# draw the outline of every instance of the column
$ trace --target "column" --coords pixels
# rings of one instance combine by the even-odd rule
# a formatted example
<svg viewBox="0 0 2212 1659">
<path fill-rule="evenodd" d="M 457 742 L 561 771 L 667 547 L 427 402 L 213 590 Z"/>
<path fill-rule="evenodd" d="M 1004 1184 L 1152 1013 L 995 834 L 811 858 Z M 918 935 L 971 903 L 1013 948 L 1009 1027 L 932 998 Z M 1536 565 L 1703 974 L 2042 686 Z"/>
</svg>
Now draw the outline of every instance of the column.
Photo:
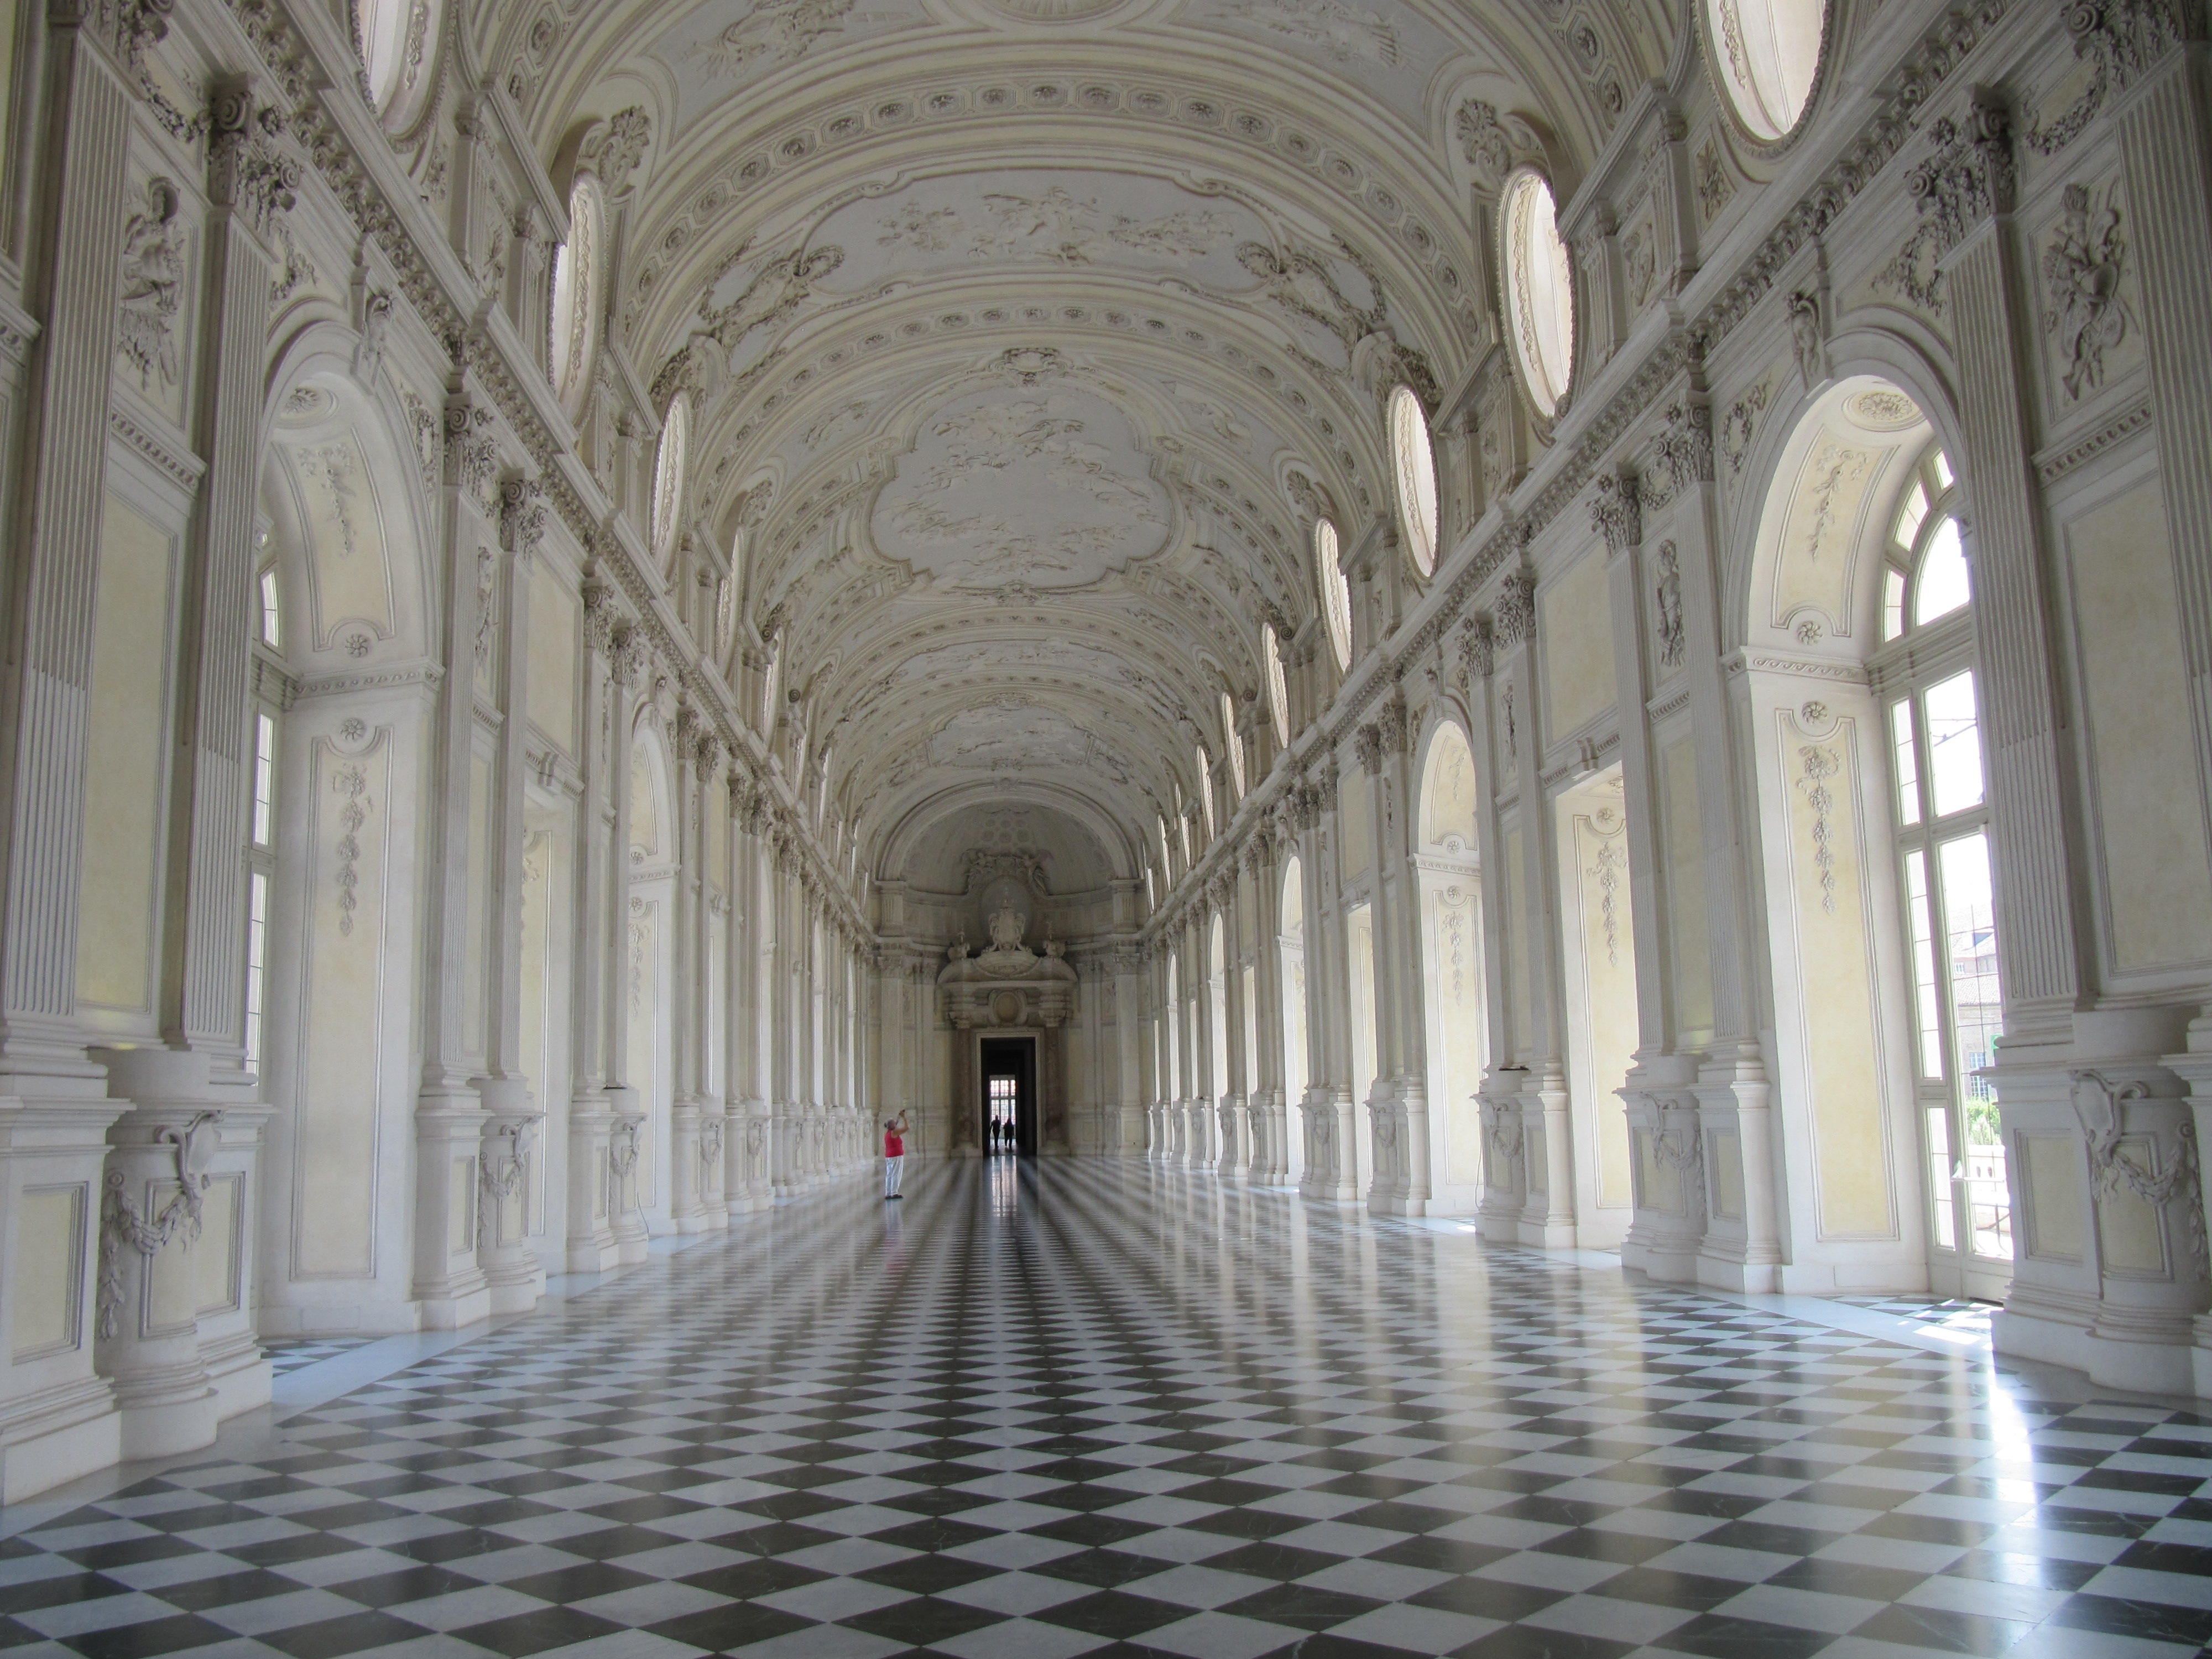
<svg viewBox="0 0 2212 1659">
<path fill-rule="evenodd" d="M 707 782 L 701 744 L 714 743 L 696 708 L 687 703 L 679 708 L 673 726 L 672 825 L 676 863 L 672 879 L 670 1000 L 672 1069 L 669 1200 L 671 1222 L 679 1234 L 702 1231 L 708 1226 L 708 1179 L 702 1158 L 702 1088 L 706 1032 L 702 1000 L 704 962 L 703 803 Z"/>
<path fill-rule="evenodd" d="M 604 897 L 606 960 L 603 970 L 606 1103 L 609 1109 L 606 1208 L 617 1260 L 625 1264 L 643 1261 L 649 1253 L 649 1237 L 640 1206 L 635 1175 L 648 1119 L 638 1090 L 623 1079 L 629 1051 L 628 853 L 631 842 L 632 736 L 641 684 L 649 688 L 653 676 L 641 629 L 623 623 L 616 631 L 612 654 L 608 739 L 610 796 L 614 808 L 610 831 L 610 875 Z"/>
<path fill-rule="evenodd" d="M 566 1266 L 570 1273 L 599 1273 L 614 1265 L 617 1258 L 611 1209 L 611 1134 L 620 1098 L 609 1041 L 613 1012 L 609 1005 L 620 986 L 615 909 L 627 858 L 617 856 L 623 817 L 615 727 L 623 701 L 617 676 L 617 655 L 628 648 L 628 623 L 616 612 L 608 587 L 587 571 L 582 592 L 585 605 L 580 804 L 575 884 L 577 921 L 571 982 L 571 1097 L 568 1123 Z"/>
<path fill-rule="evenodd" d="M 1415 805 L 1408 764 L 1408 716 L 1401 690 L 1393 690 L 1373 723 L 1362 730 L 1363 762 L 1376 781 L 1370 796 L 1377 862 L 1374 911 L 1378 1080 L 1370 1097 L 1375 1168 L 1368 1194 L 1370 1208 L 1378 1213 L 1425 1215 L 1431 1194 L 1426 1050 L 1426 1000 L 1419 942 L 1419 888 L 1413 861 Z"/>
<path fill-rule="evenodd" d="M 526 1310 L 544 1289 L 544 1270 L 528 1239 L 530 1168 L 543 1132 L 544 1109 L 532 1096 L 521 1042 L 526 755 L 530 588 L 546 516 L 535 484 L 516 478 L 501 485 L 501 556 L 489 569 L 489 612 L 478 620 L 478 674 L 490 678 L 502 719 L 496 733 L 489 822 L 490 938 L 484 995 L 489 1011 L 485 1068 L 477 1085 L 485 1113 L 479 1145 L 478 1254 L 495 1313 Z"/>
<path fill-rule="evenodd" d="M 1222 991 L 1224 1005 L 1222 1025 L 1226 1036 L 1228 1091 L 1218 1105 L 1221 1133 L 1220 1174 L 1228 1177 L 1249 1180 L 1254 1170 L 1250 1061 L 1245 1042 L 1246 1012 L 1243 977 L 1246 913 L 1237 874 L 1237 864 L 1232 859 L 1216 887 L 1224 921 L 1224 952 Z"/>
<path fill-rule="evenodd" d="M 1249 1059 L 1253 1085 L 1254 1156 L 1251 1179 L 1266 1185 L 1285 1181 L 1289 1172 L 1281 970 L 1279 836 L 1271 823 L 1255 829 L 1244 851 L 1244 866 L 1252 893 L 1257 1053 Z"/>
</svg>

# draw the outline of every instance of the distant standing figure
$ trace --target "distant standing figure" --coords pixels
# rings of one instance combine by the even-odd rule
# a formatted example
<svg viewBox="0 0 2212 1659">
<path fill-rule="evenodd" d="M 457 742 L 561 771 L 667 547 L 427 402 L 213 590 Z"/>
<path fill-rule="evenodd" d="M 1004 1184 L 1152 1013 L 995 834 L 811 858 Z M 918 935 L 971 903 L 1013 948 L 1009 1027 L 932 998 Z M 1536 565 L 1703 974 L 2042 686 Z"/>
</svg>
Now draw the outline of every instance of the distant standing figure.
<svg viewBox="0 0 2212 1659">
<path fill-rule="evenodd" d="M 903 1138 L 908 1128 L 907 1116 L 902 1112 L 898 1117 L 884 1124 L 884 1198 L 887 1200 L 902 1200 L 901 1187 L 904 1158 Z"/>
</svg>

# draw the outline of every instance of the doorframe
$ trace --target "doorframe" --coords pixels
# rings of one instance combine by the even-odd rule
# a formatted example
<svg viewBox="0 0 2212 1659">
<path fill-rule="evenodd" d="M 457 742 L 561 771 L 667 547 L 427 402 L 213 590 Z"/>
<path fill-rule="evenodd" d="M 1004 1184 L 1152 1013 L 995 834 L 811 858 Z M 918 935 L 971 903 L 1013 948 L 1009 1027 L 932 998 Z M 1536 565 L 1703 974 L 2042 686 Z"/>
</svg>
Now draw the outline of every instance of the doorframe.
<svg viewBox="0 0 2212 1659">
<path fill-rule="evenodd" d="M 1033 1028 L 992 1028 L 975 1030 L 975 1097 L 971 1108 L 978 1115 L 978 1146 L 988 1146 L 981 1127 L 988 1121 L 988 1079 L 990 1074 L 985 1065 L 984 1046 L 994 1042 L 1022 1045 L 1027 1053 L 1026 1071 L 1017 1093 L 1017 1154 L 1035 1157 L 1039 1150 L 1042 1127 L 1040 1067 L 1042 1060 L 1040 1033 Z"/>
</svg>

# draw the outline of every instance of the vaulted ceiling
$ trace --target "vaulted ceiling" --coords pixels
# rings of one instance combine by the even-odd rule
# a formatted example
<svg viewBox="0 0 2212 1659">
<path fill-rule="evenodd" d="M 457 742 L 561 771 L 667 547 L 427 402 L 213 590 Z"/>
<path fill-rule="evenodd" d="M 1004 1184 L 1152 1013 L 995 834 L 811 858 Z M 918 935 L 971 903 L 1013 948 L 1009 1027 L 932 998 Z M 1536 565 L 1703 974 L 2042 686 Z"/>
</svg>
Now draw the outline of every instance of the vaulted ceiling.
<svg viewBox="0 0 2212 1659">
<path fill-rule="evenodd" d="M 712 546 L 737 546 L 746 617 L 779 650 L 785 709 L 828 766 L 830 813 L 858 830 L 866 865 L 982 800 L 1027 801 L 1085 823 L 1120 876 L 1140 870 L 1155 817 L 1194 792 L 1197 745 L 1222 755 L 1220 695 L 1259 696 L 1261 620 L 1288 634 L 1315 611 L 1309 519 L 1292 499 L 1297 473 L 1354 536 L 1389 500 L 1380 399 L 1400 380 L 1432 399 L 1461 374 L 1489 324 L 1454 117 L 1470 98 L 1536 118 L 1567 159 L 1593 156 L 1630 91 L 1661 70 L 1676 24 L 1650 0 L 655 0 L 545 4 L 487 10 L 479 48 L 522 100 L 549 155 L 589 118 L 644 108 L 652 140 L 617 210 L 613 327 L 658 407 L 683 389 L 692 400 L 690 522 Z"/>
</svg>

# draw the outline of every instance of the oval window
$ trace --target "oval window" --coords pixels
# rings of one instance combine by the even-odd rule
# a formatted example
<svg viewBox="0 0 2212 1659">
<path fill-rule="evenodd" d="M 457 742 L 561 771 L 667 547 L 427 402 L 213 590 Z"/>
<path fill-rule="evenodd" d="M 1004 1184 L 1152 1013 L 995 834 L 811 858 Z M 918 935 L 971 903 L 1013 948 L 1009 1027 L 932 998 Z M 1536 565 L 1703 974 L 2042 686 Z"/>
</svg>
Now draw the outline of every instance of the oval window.
<svg viewBox="0 0 2212 1659">
<path fill-rule="evenodd" d="M 1287 685 L 1279 638 L 1271 624 L 1263 624 L 1263 653 L 1268 701 L 1279 746 L 1287 747 L 1290 737 Z"/>
<path fill-rule="evenodd" d="M 1425 578 L 1433 573 L 1437 559 L 1439 530 L 1437 483 L 1429 425 L 1419 398 L 1407 386 L 1401 385 L 1393 390 L 1389 401 L 1389 420 L 1395 499 L 1401 526 L 1419 572 Z"/>
<path fill-rule="evenodd" d="M 1314 552 L 1324 620 L 1340 669 L 1348 669 L 1351 660 L 1351 614 L 1349 586 L 1340 563 L 1338 535 L 1334 526 L 1325 519 L 1316 521 L 1314 534 Z"/>
<path fill-rule="evenodd" d="M 680 392 L 672 401 L 662 427 L 656 458 L 651 519 L 651 547 L 656 561 L 665 572 L 672 562 L 678 538 L 688 444 L 689 395 Z"/>
<path fill-rule="evenodd" d="M 1247 792 L 1247 773 L 1242 740 L 1236 729 L 1236 712 L 1233 700 L 1230 693 L 1223 691 L 1221 698 L 1225 751 L 1229 757 L 1231 779 L 1236 797 L 1240 802 Z"/>
<path fill-rule="evenodd" d="M 603 204 L 597 181 L 588 176 L 579 179 L 569 198 L 569 237 L 556 251 L 554 261 L 549 361 L 550 377 L 556 394 L 572 418 L 580 411 L 594 368 L 604 242 Z"/>
<path fill-rule="evenodd" d="M 1709 55 L 1732 112 L 1747 133 L 1763 142 L 1775 142 L 1795 131 L 1809 102 L 1820 64 L 1827 14 L 1826 0 L 1705 0 Z"/>
<path fill-rule="evenodd" d="M 1550 183 L 1539 173 L 1524 168 L 1508 181 L 1502 210 L 1505 305 L 1514 357 L 1528 395 L 1540 415 L 1548 420 L 1557 414 L 1568 392 L 1571 374 L 1574 337 L 1574 306 L 1570 256 L 1557 228 L 1556 204 Z"/>
<path fill-rule="evenodd" d="M 354 9 L 357 48 L 374 106 L 388 126 L 404 127 L 420 114 L 431 87 L 443 11 L 442 0 L 356 0 Z"/>
</svg>

